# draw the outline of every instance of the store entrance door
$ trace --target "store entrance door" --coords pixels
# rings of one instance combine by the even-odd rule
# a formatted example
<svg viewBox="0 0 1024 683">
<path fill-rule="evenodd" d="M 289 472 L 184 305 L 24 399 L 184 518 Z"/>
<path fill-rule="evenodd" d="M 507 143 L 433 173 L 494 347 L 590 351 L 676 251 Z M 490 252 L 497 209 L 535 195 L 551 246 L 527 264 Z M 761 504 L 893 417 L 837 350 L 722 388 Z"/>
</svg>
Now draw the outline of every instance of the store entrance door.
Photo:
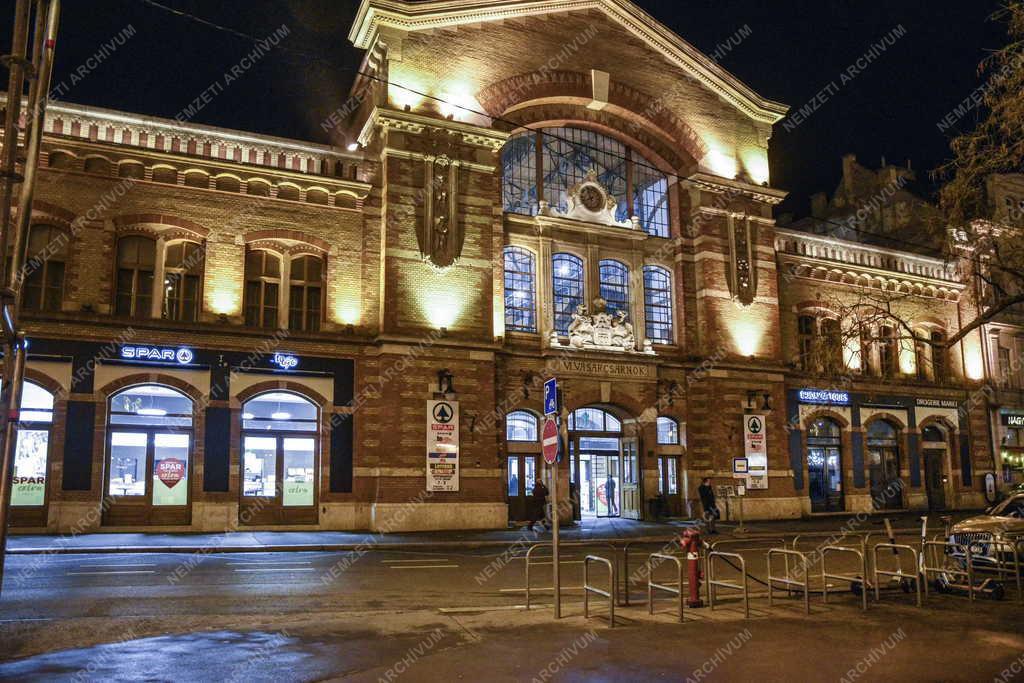
<svg viewBox="0 0 1024 683">
<path fill-rule="evenodd" d="M 507 461 L 508 470 L 507 493 L 510 521 L 525 521 L 530 520 L 533 490 L 538 472 L 538 457 L 534 455 L 509 455 Z"/>
<path fill-rule="evenodd" d="M 639 443 L 637 438 L 626 438 L 621 440 L 623 471 L 621 516 L 625 518 L 636 520 L 640 520 L 642 511 L 641 502 L 639 458 Z"/>
</svg>

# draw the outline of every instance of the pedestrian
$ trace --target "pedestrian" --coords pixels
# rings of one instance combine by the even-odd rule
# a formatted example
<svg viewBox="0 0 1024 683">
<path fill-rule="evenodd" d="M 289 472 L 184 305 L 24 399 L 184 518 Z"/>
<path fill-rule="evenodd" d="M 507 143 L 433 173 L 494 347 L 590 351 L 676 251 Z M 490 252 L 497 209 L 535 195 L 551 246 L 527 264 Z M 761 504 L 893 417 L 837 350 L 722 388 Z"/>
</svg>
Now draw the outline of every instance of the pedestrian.
<svg viewBox="0 0 1024 683">
<path fill-rule="evenodd" d="M 703 516 L 706 527 L 709 534 L 718 534 L 715 525 L 715 521 L 719 518 L 720 514 L 716 504 L 715 494 L 709 477 L 705 477 L 698 488 L 698 492 L 703 508 Z"/>
<path fill-rule="evenodd" d="M 547 518 L 546 511 L 549 492 L 543 482 L 538 480 L 535 484 L 532 493 L 532 507 L 528 529 L 533 532 L 535 523 L 541 521 L 546 531 L 551 529 L 550 524 Z"/>
<path fill-rule="evenodd" d="M 612 516 L 617 516 L 619 513 L 619 509 L 616 494 L 616 482 L 609 474 L 605 486 L 605 491 L 608 503 L 609 513 Z"/>
</svg>

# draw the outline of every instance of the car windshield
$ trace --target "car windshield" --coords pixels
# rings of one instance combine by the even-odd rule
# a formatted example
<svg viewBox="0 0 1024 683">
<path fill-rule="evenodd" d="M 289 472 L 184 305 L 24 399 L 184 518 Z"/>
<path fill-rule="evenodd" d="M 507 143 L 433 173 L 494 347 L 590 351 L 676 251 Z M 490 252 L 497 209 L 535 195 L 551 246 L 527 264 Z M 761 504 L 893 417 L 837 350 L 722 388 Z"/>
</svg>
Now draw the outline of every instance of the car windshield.
<svg viewBox="0 0 1024 683">
<path fill-rule="evenodd" d="M 991 516 L 1024 518 L 1024 496 L 1017 496 L 1008 499 L 998 504 L 987 513 Z"/>
</svg>

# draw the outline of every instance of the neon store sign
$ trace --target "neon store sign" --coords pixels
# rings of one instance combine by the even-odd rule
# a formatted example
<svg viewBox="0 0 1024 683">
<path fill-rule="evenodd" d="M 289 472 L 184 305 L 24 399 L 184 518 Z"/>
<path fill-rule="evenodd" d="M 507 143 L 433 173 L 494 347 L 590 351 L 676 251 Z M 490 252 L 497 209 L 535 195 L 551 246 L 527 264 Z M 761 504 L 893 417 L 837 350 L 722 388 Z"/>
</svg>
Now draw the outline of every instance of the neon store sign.
<svg viewBox="0 0 1024 683">
<path fill-rule="evenodd" d="M 808 403 L 833 404 L 848 405 L 850 401 L 850 396 L 848 392 L 813 389 L 802 389 L 798 391 L 799 402 Z"/>
<path fill-rule="evenodd" d="M 275 353 L 270 362 L 274 365 L 284 370 L 294 370 L 299 364 L 299 360 L 297 356 L 286 353 Z"/>
<path fill-rule="evenodd" d="M 186 347 L 177 348 L 136 345 L 128 345 L 120 347 L 120 357 L 126 360 L 167 363 L 175 363 L 181 365 L 191 364 L 194 359 L 194 352 Z"/>
</svg>

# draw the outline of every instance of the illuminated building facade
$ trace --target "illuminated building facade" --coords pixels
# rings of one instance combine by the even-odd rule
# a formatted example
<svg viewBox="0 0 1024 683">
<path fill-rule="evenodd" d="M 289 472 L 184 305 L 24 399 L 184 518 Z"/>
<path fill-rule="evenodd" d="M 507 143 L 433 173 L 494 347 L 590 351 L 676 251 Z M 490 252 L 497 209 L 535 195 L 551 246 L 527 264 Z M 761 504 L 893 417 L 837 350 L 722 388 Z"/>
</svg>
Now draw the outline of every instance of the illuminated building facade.
<svg viewBox="0 0 1024 683">
<path fill-rule="evenodd" d="M 980 339 L 968 336 L 935 379 L 901 356 L 889 378 L 852 365 L 841 388 L 799 362 L 802 338 L 827 334 L 813 303 L 822 287 L 904 286 L 948 334 L 961 312 L 962 279 L 944 263 L 776 227 L 772 212 L 785 193 L 770 186 L 766 144 L 786 106 L 764 99 L 627 0 L 463 2 L 364 0 L 349 38 L 367 54 L 341 124 L 356 151 L 83 107 L 56 104 L 48 113 L 25 291 L 30 357 L 17 482 L 14 522 L 24 529 L 70 530 L 292 528 L 398 530 L 501 527 L 528 516 L 527 494 L 544 472 L 540 440 L 543 378 L 557 375 L 570 415 L 562 482 L 571 481 L 576 515 L 651 518 L 657 511 L 688 515 L 701 477 L 733 485 L 734 459 L 748 455 L 746 518 L 787 518 L 825 511 L 927 506 L 920 444 L 941 430 L 947 508 L 980 505 L 980 476 L 992 466 L 984 402 L 955 415 L 982 375 Z M 875 473 L 907 481 L 899 501 L 871 502 Z M 843 494 L 822 503 L 812 486 Z"/>
</svg>

